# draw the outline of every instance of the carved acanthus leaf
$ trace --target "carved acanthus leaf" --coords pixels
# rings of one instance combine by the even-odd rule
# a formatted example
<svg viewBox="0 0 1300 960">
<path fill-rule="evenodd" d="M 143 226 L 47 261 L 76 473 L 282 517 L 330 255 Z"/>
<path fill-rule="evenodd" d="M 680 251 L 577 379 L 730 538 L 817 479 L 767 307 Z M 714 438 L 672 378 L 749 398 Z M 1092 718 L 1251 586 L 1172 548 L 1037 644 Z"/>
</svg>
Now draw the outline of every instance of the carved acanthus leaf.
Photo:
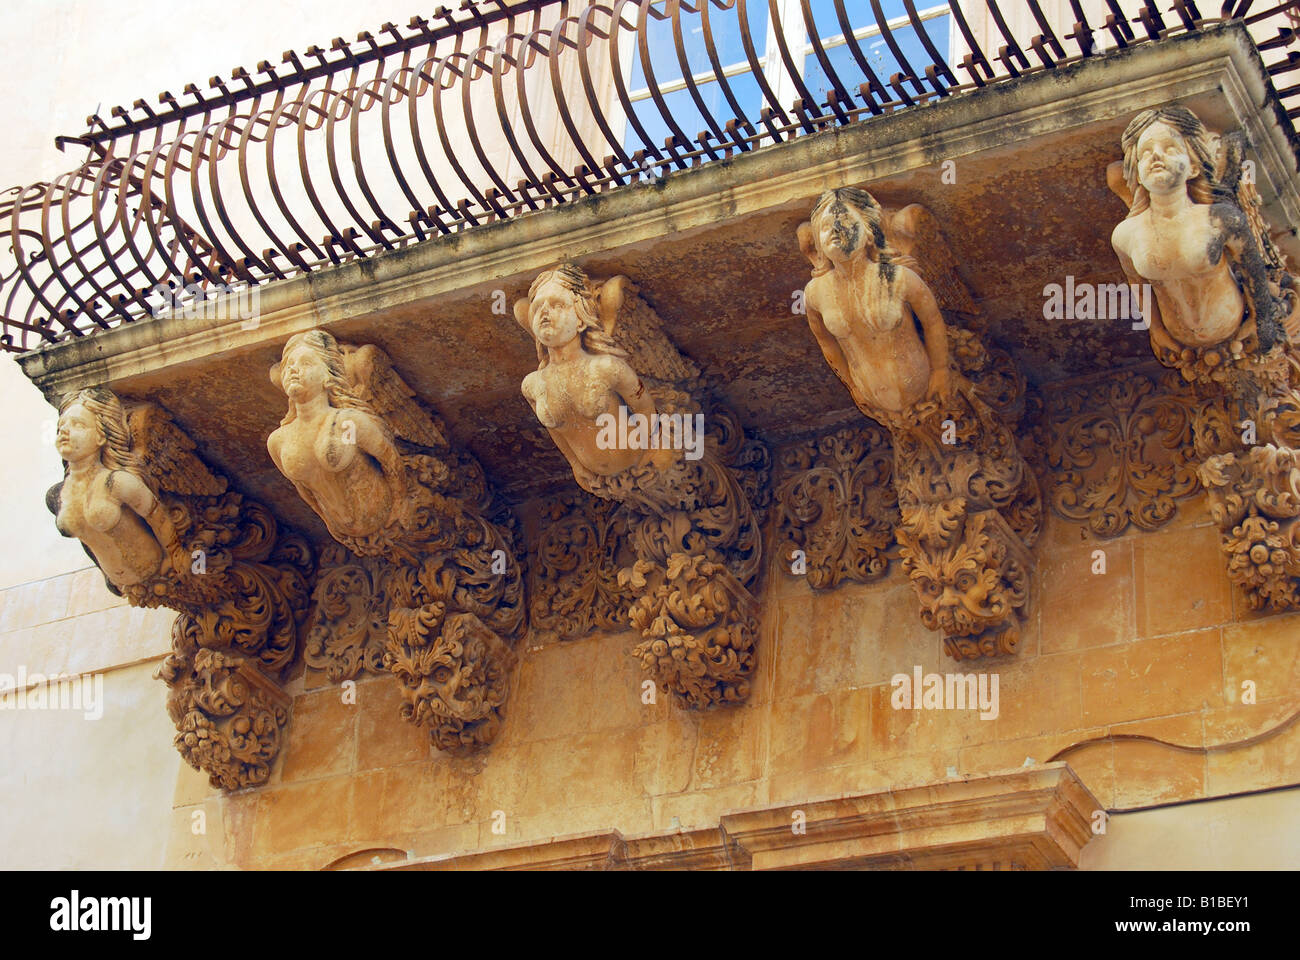
<svg viewBox="0 0 1300 960">
<path fill-rule="evenodd" d="M 1048 462 L 1052 470 L 1049 503 L 1062 517 L 1086 524 L 1096 535 L 1106 538 L 1120 535 L 1131 525 L 1147 531 L 1158 529 L 1176 516 L 1177 501 L 1198 491 L 1192 429 L 1195 402 L 1168 376 L 1158 378 L 1132 370 L 1122 377 L 1075 386 L 1051 395 L 1047 404 L 1051 437 Z"/>
<path fill-rule="evenodd" d="M 583 494 L 564 495 L 547 501 L 540 507 L 530 567 L 530 628 L 539 635 L 570 639 L 580 638 L 594 630 L 617 630 L 625 624 L 633 596 L 618 584 L 618 570 L 633 563 L 635 559 L 630 547 L 627 514 L 620 503 Z"/>
<path fill-rule="evenodd" d="M 779 457 L 781 471 L 775 496 L 777 503 L 779 555 L 782 567 L 794 568 L 795 551 L 801 551 L 808 583 L 814 589 L 830 589 L 845 581 L 868 582 L 887 574 L 890 551 L 895 542 L 894 531 L 900 519 L 893 479 L 893 453 L 885 430 L 866 424 L 798 443 L 782 451 Z"/>
</svg>

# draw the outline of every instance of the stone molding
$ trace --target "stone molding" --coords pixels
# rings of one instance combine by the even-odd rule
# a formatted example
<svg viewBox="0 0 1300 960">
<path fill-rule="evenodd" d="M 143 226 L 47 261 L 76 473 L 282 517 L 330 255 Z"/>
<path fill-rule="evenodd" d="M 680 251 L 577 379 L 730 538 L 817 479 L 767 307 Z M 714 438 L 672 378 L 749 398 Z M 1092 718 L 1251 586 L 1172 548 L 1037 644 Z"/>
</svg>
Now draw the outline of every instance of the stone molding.
<svg viewBox="0 0 1300 960">
<path fill-rule="evenodd" d="M 1059 762 L 972 778 L 724 815 L 718 827 L 628 839 L 612 831 L 450 857 L 376 866 L 376 870 L 766 870 L 813 869 L 920 870 L 1040 870 L 1077 868 L 1082 849 L 1093 837 L 1094 814 L 1103 808 L 1067 763 Z M 803 834 L 792 829 L 798 813 L 803 813 Z"/>
</svg>

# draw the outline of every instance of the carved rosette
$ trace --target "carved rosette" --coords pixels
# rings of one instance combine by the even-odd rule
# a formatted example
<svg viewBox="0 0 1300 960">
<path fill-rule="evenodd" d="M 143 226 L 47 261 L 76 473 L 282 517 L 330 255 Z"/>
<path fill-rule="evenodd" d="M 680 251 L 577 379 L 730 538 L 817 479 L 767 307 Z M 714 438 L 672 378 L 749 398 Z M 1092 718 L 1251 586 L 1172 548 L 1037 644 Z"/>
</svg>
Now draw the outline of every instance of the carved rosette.
<svg viewBox="0 0 1300 960">
<path fill-rule="evenodd" d="M 846 581 L 869 582 L 886 575 L 900 517 L 893 479 L 893 452 L 886 432 L 873 425 L 848 428 L 788 447 L 778 456 L 782 478 L 776 489 L 780 562 L 788 566 L 798 550 L 802 552 L 809 586 L 816 590 L 831 589 Z"/>
<path fill-rule="evenodd" d="M 1087 525 L 1098 537 L 1109 538 L 1122 534 L 1131 525 L 1146 531 L 1156 530 L 1176 517 L 1177 501 L 1199 490 L 1193 447 L 1193 423 L 1197 404 L 1166 375 L 1159 378 L 1132 370 L 1120 378 L 1068 388 L 1051 396 L 1048 405 L 1050 442 L 1046 460 L 1052 471 L 1049 503 L 1060 516 Z"/>
<path fill-rule="evenodd" d="M 577 639 L 595 630 L 615 630 L 626 624 L 633 595 L 618 582 L 618 570 L 631 566 L 635 559 L 629 543 L 628 514 L 619 502 L 581 494 L 560 496 L 543 503 L 536 521 L 540 529 L 534 541 L 529 588 L 531 629 L 541 638 Z"/>
</svg>

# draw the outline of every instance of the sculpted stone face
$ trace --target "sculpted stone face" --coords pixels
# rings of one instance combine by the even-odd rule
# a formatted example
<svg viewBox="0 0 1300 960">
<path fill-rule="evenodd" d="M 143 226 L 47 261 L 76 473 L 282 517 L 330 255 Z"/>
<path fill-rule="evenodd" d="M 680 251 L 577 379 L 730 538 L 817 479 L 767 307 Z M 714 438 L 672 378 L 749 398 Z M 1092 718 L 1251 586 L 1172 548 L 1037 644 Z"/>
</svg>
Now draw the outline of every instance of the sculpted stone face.
<svg viewBox="0 0 1300 960">
<path fill-rule="evenodd" d="M 822 211 L 814 225 L 818 247 L 821 253 L 837 266 L 847 263 L 862 247 L 864 237 L 869 229 L 860 211 L 837 199 Z"/>
<path fill-rule="evenodd" d="M 64 460 L 70 462 L 79 462 L 99 452 L 105 441 L 104 437 L 94 416 L 80 403 L 74 403 L 66 409 L 59 418 L 55 442 L 56 448 Z"/>
<path fill-rule="evenodd" d="M 282 361 L 281 372 L 281 383 L 286 394 L 292 402 L 300 403 L 313 398 L 323 390 L 327 375 L 327 369 L 317 350 L 301 341 L 285 354 Z"/>
<path fill-rule="evenodd" d="M 1138 140 L 1136 146 L 1138 177 L 1143 187 L 1153 194 L 1164 194 L 1182 188 L 1186 181 L 1196 175 L 1188 149 L 1182 136 L 1167 124 L 1160 122 L 1149 126 Z"/>
<path fill-rule="evenodd" d="M 574 294 L 557 282 L 553 281 L 544 284 L 538 291 L 529 308 L 530 323 L 534 338 L 546 348 L 559 348 L 571 342 L 579 334 L 579 323 Z"/>
</svg>

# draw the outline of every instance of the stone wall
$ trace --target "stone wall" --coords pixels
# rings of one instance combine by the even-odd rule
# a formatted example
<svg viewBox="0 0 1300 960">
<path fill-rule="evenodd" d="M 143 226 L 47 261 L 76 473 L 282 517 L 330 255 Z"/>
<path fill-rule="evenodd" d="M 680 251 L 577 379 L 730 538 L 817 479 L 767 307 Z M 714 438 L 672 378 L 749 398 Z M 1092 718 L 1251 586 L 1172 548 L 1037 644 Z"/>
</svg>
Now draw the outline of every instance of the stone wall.
<svg viewBox="0 0 1300 960">
<path fill-rule="evenodd" d="M 338 686 L 297 692 L 288 745 L 266 787 L 222 798 L 189 768 L 181 768 L 166 863 L 179 865 L 318 868 L 362 850 L 391 850 L 390 857 L 440 857 L 613 830 L 627 837 L 715 827 L 725 813 L 929 784 L 1065 759 L 1104 808 L 1114 812 L 1300 784 L 1300 724 L 1285 726 L 1296 715 L 1300 614 L 1261 616 L 1250 613 L 1228 582 L 1217 536 L 1200 498 L 1192 498 L 1164 529 L 1100 542 L 1079 525 L 1050 515 L 1039 545 L 1033 608 L 1018 655 L 1007 660 L 956 664 L 917 619 L 915 593 L 895 565 L 887 579 L 816 594 L 772 559 L 759 592 L 763 605 L 759 660 L 750 700 L 740 707 L 684 712 L 665 700 L 642 704 L 642 674 L 630 655 L 637 635 L 626 632 L 524 647 L 499 739 L 474 759 L 457 759 L 432 751 L 421 731 L 397 719 L 398 690 L 386 676 L 359 682 L 353 704 Z M 999 716 L 985 720 L 974 710 L 894 710 L 890 678 L 919 666 L 923 673 L 996 672 L 999 682 Z M 1208 847 L 1201 860 L 1177 843 L 1182 864 L 1218 865 Z M 1093 861 L 1099 866 L 1126 864 L 1125 853 L 1113 851 Z M 1254 681 L 1256 704 L 1242 703 L 1243 681 Z M 203 810 L 208 832 L 193 834 L 194 811 Z M 1106 573 L 1094 574 L 1097 548 L 1105 551 Z"/>
</svg>

